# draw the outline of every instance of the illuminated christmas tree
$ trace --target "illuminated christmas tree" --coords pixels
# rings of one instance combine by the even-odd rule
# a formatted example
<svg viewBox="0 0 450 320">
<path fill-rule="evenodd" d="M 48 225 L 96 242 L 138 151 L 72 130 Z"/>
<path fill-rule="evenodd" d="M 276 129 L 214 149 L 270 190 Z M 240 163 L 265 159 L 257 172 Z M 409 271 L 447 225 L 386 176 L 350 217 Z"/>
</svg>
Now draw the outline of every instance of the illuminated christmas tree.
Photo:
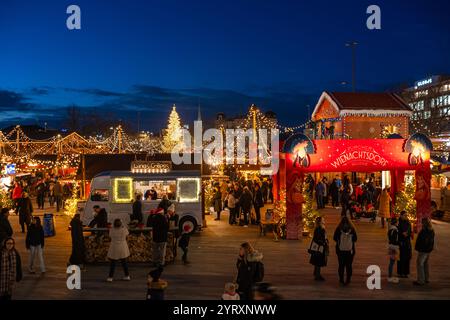
<svg viewBox="0 0 450 320">
<path fill-rule="evenodd" d="M 181 123 L 180 118 L 176 110 L 176 106 L 174 104 L 172 110 L 169 116 L 168 125 L 164 135 L 163 140 L 164 151 L 170 153 L 177 144 L 179 144 L 182 138 Z"/>
<path fill-rule="evenodd" d="M 416 222 L 416 212 L 415 187 L 416 185 L 414 176 L 405 183 L 405 190 L 397 193 L 395 201 L 394 212 L 398 217 L 401 211 L 406 211 L 408 218 L 411 222 Z"/>
<path fill-rule="evenodd" d="M 72 217 L 76 214 L 77 210 L 78 196 L 78 184 L 75 180 L 72 185 L 72 193 L 71 198 L 70 198 L 65 201 L 64 208 L 64 214 L 69 215 L 67 216 Z"/>
<path fill-rule="evenodd" d="M 9 209 L 13 208 L 13 202 L 10 197 L 8 192 L 1 190 L 0 193 L 0 208 L 9 208 Z"/>
<path fill-rule="evenodd" d="M 319 212 L 317 210 L 313 209 L 313 200 L 312 193 L 310 192 L 308 183 L 304 183 L 303 186 L 303 192 L 304 202 L 302 205 L 302 216 L 303 232 L 309 232 L 313 230 L 314 229 L 315 219 L 319 216 Z"/>
<path fill-rule="evenodd" d="M 273 209 L 274 215 L 273 219 L 276 221 L 280 220 L 282 218 L 286 217 L 286 188 L 285 190 L 284 188 L 279 191 L 280 199 L 281 200 L 275 200 L 274 202 Z"/>
</svg>

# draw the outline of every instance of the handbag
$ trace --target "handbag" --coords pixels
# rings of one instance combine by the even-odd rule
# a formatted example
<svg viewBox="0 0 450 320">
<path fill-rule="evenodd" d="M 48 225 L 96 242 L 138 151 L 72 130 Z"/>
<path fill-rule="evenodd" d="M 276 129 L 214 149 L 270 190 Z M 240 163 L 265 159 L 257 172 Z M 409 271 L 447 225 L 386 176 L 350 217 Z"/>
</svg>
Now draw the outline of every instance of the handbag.
<svg viewBox="0 0 450 320">
<path fill-rule="evenodd" d="M 310 254 L 319 253 L 323 253 L 324 251 L 324 246 L 318 244 L 314 241 L 312 241 L 310 245 L 310 249 L 309 247 L 308 252 Z"/>
</svg>

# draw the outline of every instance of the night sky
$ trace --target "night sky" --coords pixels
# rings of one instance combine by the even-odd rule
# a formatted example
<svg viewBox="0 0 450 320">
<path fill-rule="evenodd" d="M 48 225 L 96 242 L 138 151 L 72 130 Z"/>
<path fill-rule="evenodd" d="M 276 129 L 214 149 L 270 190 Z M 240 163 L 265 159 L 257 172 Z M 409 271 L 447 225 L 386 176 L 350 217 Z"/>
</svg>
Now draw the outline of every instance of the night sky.
<svg viewBox="0 0 450 320">
<path fill-rule="evenodd" d="M 48 124 L 53 127 L 63 126 L 67 106 L 76 105 L 86 112 L 103 113 L 135 124 L 139 111 L 142 129 L 157 130 L 164 126 L 172 103 L 176 104 L 183 121 L 189 122 L 196 118 L 199 103 L 205 118 L 222 111 L 230 116 L 246 111 L 252 102 L 265 111 L 274 110 L 283 125 L 296 125 L 305 121 L 309 104 L 311 112 L 322 90 L 351 91 L 351 50 L 343 45 L 352 39 L 359 42 L 357 49 L 357 91 L 385 91 L 407 85 L 433 74 L 450 74 L 450 0 L 400 1 L 354 1 L 208 0 L 125 0 L 101 0 L 43 1 L 0 0 L 0 127 L 15 124 Z M 381 7 L 382 30 L 367 30 L 366 25 L 366 7 L 374 3 Z M 70 31 L 66 27 L 66 7 L 74 3 L 81 7 L 81 30 Z"/>
</svg>

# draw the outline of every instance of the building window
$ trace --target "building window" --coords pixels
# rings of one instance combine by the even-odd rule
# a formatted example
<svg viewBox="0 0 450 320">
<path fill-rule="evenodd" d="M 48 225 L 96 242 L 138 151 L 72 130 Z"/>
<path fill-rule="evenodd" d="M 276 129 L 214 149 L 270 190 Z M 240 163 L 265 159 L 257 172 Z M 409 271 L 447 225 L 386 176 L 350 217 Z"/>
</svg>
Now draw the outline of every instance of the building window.
<svg viewBox="0 0 450 320">
<path fill-rule="evenodd" d="M 424 91 L 419 91 L 415 92 L 415 97 L 417 98 L 425 96 L 429 95 L 428 94 L 428 90 L 422 90 Z"/>
<path fill-rule="evenodd" d="M 440 110 L 440 116 L 445 117 L 446 117 L 450 116 L 450 107 L 446 107 L 441 109 Z"/>
<path fill-rule="evenodd" d="M 425 111 L 424 114 L 424 119 L 427 119 L 431 117 L 431 111 Z"/>
<path fill-rule="evenodd" d="M 442 96 L 435 98 L 431 100 L 431 106 L 434 107 L 445 106 L 450 104 L 450 95 L 445 95 L 443 96 Z"/>
<path fill-rule="evenodd" d="M 410 106 L 413 110 L 417 111 L 424 110 L 424 102 L 425 101 L 421 100 L 410 104 Z"/>
<path fill-rule="evenodd" d="M 449 91 L 450 89 L 450 84 L 446 84 L 442 86 L 440 91 L 443 92 Z"/>
</svg>

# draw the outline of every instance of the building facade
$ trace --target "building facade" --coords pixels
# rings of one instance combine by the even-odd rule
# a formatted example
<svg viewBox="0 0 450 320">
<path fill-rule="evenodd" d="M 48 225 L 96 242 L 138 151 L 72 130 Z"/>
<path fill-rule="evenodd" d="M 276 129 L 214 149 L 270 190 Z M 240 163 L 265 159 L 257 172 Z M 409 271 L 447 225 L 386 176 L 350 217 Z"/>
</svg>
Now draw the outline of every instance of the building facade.
<svg viewBox="0 0 450 320">
<path fill-rule="evenodd" d="M 441 76 L 434 76 L 415 82 L 414 86 L 406 89 L 401 94 L 403 98 L 409 105 L 413 111 L 411 122 L 412 130 L 426 134 L 431 138 L 450 133 L 450 76 Z"/>
<path fill-rule="evenodd" d="M 406 138 L 409 134 L 409 120 L 413 113 L 409 106 L 398 95 L 389 93 L 371 93 L 329 92 L 325 91 L 322 94 L 313 112 L 312 117 L 313 130 L 309 129 L 309 136 L 314 139 L 361 139 L 384 138 L 392 134 L 397 134 Z"/>
</svg>

